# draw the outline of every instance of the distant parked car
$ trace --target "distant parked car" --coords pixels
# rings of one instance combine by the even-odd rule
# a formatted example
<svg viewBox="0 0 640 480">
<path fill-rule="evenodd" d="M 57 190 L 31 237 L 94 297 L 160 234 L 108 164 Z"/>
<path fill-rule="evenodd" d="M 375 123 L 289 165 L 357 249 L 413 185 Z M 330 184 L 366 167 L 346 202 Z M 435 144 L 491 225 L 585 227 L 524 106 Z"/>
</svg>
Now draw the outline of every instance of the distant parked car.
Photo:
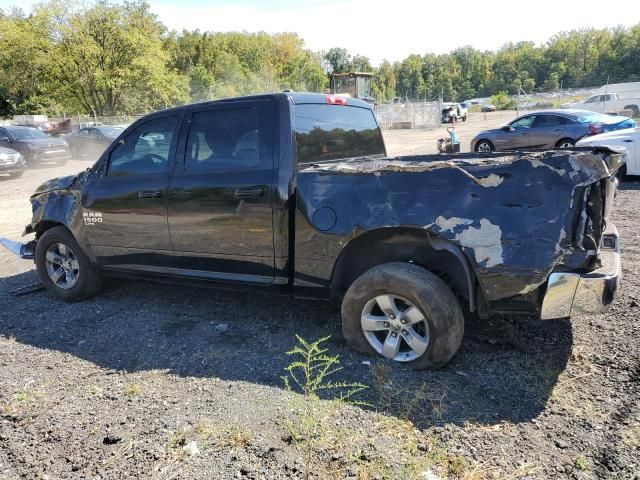
<svg viewBox="0 0 640 480">
<path fill-rule="evenodd" d="M 585 136 L 598 134 L 611 131 L 636 127 L 635 121 L 627 118 L 579 110 L 547 110 L 524 115 L 502 127 L 480 132 L 473 139 L 471 143 L 471 150 L 478 152 L 488 152 L 496 150 L 509 150 L 533 148 L 569 148 Z"/>
<path fill-rule="evenodd" d="M 451 103 L 447 102 L 442 104 L 442 117 L 441 119 L 442 123 L 454 123 L 455 121 L 462 120 L 463 122 L 467 120 L 468 112 L 466 103 Z"/>
<path fill-rule="evenodd" d="M 22 175 L 26 166 L 24 159 L 17 151 L 8 148 L 0 147 L 0 174 L 5 174 L 11 177 L 18 177 Z"/>
<path fill-rule="evenodd" d="M 78 159 L 84 156 L 89 156 L 95 160 L 112 142 L 116 138 L 125 130 L 125 127 L 119 126 L 93 126 L 83 128 L 78 131 L 66 137 L 72 155 L 74 159 Z"/>
<path fill-rule="evenodd" d="M 576 146 L 600 146 L 623 147 L 627 150 L 627 154 L 625 158 L 626 163 L 619 172 L 623 175 L 640 175 L 640 128 L 631 128 L 629 129 L 619 130 L 592 136 L 586 137 L 578 142 Z"/>
<path fill-rule="evenodd" d="M 496 107 L 495 106 L 491 104 L 486 104 L 488 105 L 483 105 L 481 109 L 481 112 L 494 112 L 496 111 Z"/>
<path fill-rule="evenodd" d="M 60 164 L 65 163 L 71 156 L 68 146 L 65 141 L 59 138 L 52 137 L 33 127 L 17 126 L 5 126 L 0 128 L 0 147 L 5 147 L 19 152 L 28 165 L 39 163 L 54 162 Z"/>
</svg>

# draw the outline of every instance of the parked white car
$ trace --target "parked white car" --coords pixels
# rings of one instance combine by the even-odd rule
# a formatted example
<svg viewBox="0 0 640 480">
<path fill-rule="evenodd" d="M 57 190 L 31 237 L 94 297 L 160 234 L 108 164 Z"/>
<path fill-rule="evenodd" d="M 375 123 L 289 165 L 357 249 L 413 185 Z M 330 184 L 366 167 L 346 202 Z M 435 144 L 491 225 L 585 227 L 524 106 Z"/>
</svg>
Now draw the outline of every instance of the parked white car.
<svg viewBox="0 0 640 480">
<path fill-rule="evenodd" d="M 607 113 L 618 113 L 624 110 L 633 112 L 634 117 L 640 115 L 640 98 L 624 98 L 616 93 L 609 93 L 594 95 L 581 102 L 570 103 L 560 106 L 564 108 L 588 110 L 596 112 Z"/>
<path fill-rule="evenodd" d="M 625 159 L 626 163 L 626 169 L 625 173 L 629 175 L 640 175 L 640 127 L 619 130 L 593 136 L 586 137 L 578 142 L 575 146 L 608 146 L 623 147 L 628 151 Z"/>
</svg>

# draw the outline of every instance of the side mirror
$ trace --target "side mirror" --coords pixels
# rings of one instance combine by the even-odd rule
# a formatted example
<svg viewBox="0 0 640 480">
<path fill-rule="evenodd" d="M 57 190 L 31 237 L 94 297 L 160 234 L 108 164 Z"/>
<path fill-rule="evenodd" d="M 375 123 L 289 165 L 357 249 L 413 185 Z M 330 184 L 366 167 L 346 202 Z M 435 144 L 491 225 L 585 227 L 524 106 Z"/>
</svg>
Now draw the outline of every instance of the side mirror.
<svg viewBox="0 0 640 480">
<path fill-rule="evenodd" d="M 6 136 L 2 136 L 1 138 L 0 136 L 0 141 L 3 141 L 7 142 L 12 143 L 10 138 Z"/>
<path fill-rule="evenodd" d="M 508 125 L 503 127 L 502 126 L 502 130 L 506 132 L 512 132 L 516 129 L 513 127 Z"/>
</svg>

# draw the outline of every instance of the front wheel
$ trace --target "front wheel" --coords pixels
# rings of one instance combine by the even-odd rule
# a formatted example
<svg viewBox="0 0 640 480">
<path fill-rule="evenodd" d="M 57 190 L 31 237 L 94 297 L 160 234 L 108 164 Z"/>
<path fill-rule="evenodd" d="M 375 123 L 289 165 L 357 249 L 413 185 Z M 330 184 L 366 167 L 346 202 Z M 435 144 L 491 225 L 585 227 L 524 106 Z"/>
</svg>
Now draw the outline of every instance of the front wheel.
<svg viewBox="0 0 640 480">
<path fill-rule="evenodd" d="M 410 263 L 395 262 L 380 265 L 368 270 L 349 287 L 342 304 L 342 326 L 345 339 L 355 349 L 364 353 L 375 354 L 406 364 L 414 369 L 437 368 L 446 364 L 455 354 L 461 345 L 464 329 L 464 319 L 462 309 L 456 297 L 441 278 L 421 267 Z"/>
<path fill-rule="evenodd" d="M 489 153 L 493 151 L 494 147 L 492 143 L 486 140 L 481 140 L 476 144 L 475 151 L 478 153 Z"/>
<path fill-rule="evenodd" d="M 52 228 L 43 233 L 37 241 L 35 253 L 35 260 L 38 273 L 41 281 L 48 291 L 64 301 L 71 302 L 83 300 L 92 297 L 102 288 L 103 280 L 98 270 L 84 253 L 72 234 L 65 228 L 61 226 Z"/>
</svg>

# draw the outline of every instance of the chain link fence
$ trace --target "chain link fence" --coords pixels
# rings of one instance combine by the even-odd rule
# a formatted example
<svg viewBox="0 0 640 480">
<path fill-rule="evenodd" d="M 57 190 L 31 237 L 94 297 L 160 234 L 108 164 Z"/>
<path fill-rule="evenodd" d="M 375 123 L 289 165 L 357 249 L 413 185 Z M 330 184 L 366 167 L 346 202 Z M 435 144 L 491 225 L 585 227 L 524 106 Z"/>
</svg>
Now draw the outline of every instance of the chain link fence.
<svg viewBox="0 0 640 480">
<path fill-rule="evenodd" d="M 374 110 L 379 123 L 383 129 L 428 128 L 436 128 L 441 125 L 442 105 L 440 101 L 422 102 L 412 102 L 408 101 L 403 103 L 389 103 L 379 104 L 374 107 Z"/>
</svg>

